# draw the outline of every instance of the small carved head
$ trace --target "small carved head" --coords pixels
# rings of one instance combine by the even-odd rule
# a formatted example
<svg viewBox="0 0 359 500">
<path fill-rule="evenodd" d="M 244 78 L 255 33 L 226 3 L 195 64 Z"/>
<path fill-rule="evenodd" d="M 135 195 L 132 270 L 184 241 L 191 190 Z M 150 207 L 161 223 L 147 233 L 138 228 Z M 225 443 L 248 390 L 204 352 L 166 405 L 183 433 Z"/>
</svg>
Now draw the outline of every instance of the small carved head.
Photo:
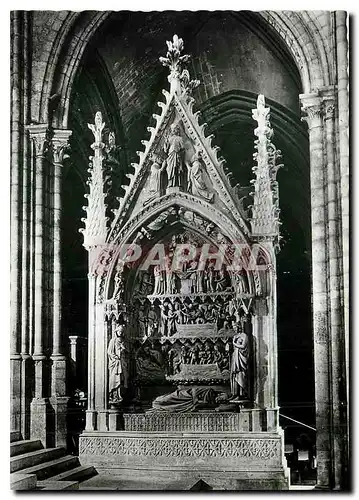
<svg viewBox="0 0 359 500">
<path fill-rule="evenodd" d="M 171 130 L 171 134 L 174 135 L 179 135 L 180 133 L 180 128 L 178 124 L 172 124 L 170 128 Z"/>
<path fill-rule="evenodd" d="M 114 330 L 114 332 L 117 337 L 121 337 L 124 331 L 125 327 L 126 326 L 122 323 L 118 323 L 120 324 L 117 324 Z"/>
</svg>

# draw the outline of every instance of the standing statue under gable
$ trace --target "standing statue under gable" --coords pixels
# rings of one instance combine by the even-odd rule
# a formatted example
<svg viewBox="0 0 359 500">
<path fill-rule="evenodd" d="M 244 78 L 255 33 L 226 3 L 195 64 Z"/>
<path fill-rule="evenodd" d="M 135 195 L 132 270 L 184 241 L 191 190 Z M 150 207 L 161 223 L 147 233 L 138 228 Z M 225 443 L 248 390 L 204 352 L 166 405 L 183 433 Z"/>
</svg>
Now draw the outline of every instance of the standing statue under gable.
<svg viewBox="0 0 359 500">
<path fill-rule="evenodd" d="M 159 196 L 161 191 L 161 174 L 163 170 L 165 165 L 161 165 L 159 161 L 158 154 L 157 156 L 154 152 L 151 156 L 152 165 L 151 163 L 149 182 L 149 192 L 151 197 Z"/>
<path fill-rule="evenodd" d="M 181 187 L 182 181 L 183 170 L 184 156 L 184 143 L 182 138 L 180 135 L 180 129 L 178 125 L 171 125 L 171 133 L 164 145 L 164 150 L 166 154 L 167 152 L 166 167 L 167 175 L 168 179 L 167 188 L 177 187 Z"/>
<path fill-rule="evenodd" d="M 202 198 L 209 202 L 213 201 L 214 193 L 209 190 L 206 184 L 204 177 L 204 169 L 201 160 L 202 157 L 199 151 L 192 156 L 192 164 L 186 163 L 188 170 L 188 191 L 194 195 Z"/>
</svg>

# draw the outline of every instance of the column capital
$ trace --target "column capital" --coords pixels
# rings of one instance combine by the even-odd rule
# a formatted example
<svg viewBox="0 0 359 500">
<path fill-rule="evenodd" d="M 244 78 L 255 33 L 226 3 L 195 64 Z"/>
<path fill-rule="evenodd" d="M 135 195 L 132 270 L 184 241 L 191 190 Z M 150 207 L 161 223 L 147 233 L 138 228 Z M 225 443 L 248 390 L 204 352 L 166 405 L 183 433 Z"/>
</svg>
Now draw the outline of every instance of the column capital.
<svg viewBox="0 0 359 500">
<path fill-rule="evenodd" d="M 69 157 L 67 153 L 70 147 L 69 143 L 69 139 L 72 133 L 72 130 L 60 129 L 53 129 L 52 142 L 53 162 L 56 164 L 62 165 L 64 160 Z"/>
<path fill-rule="evenodd" d="M 316 121 L 321 119 L 322 115 L 322 99 L 318 92 L 315 93 L 307 94 L 300 94 L 299 96 L 302 106 L 301 110 L 304 115 L 301 119 L 302 121 L 306 121 L 309 127 Z"/>
<path fill-rule="evenodd" d="M 70 345 L 75 345 L 75 346 L 77 345 L 77 341 L 79 338 L 79 336 L 70 336 L 68 337 L 70 341 Z"/>
<path fill-rule="evenodd" d="M 323 87 L 318 90 L 322 98 L 323 106 L 323 114 L 326 119 L 332 119 L 335 115 L 335 111 L 337 107 L 337 90 L 336 86 L 333 85 L 329 86 Z"/>
<path fill-rule="evenodd" d="M 319 125 L 321 118 L 333 118 L 335 113 L 337 96 L 337 91 L 335 86 L 328 86 L 317 89 L 317 91 L 309 94 L 300 94 L 299 97 L 302 105 L 301 112 L 306 115 L 301 118 L 302 121 L 306 121 L 309 127 Z"/>
<path fill-rule="evenodd" d="M 34 150 L 36 157 L 44 157 L 48 151 L 50 146 L 50 139 L 51 135 L 50 130 L 48 124 L 33 124 L 25 126 L 28 131 L 30 139 L 34 147 Z"/>
</svg>

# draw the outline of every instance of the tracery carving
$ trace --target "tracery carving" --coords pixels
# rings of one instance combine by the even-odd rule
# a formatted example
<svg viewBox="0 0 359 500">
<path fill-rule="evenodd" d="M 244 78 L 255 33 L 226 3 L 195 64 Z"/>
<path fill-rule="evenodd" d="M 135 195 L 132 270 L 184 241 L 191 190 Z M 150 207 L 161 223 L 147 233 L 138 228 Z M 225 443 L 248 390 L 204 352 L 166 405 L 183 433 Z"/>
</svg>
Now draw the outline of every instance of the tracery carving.
<svg viewBox="0 0 359 500">
<path fill-rule="evenodd" d="M 280 466 L 281 455 L 280 450 L 281 442 L 277 439 L 255 437 L 251 439 L 233 437 L 229 438 L 217 437 L 208 438 L 196 437 L 162 438 L 116 437 L 101 438 L 93 436 L 84 436 L 80 442 L 80 455 L 129 456 L 162 457 L 166 459 L 170 457 L 188 457 L 192 462 L 194 457 L 213 458 L 243 459 L 247 461 L 251 458 L 266 460 L 276 458 Z"/>
</svg>

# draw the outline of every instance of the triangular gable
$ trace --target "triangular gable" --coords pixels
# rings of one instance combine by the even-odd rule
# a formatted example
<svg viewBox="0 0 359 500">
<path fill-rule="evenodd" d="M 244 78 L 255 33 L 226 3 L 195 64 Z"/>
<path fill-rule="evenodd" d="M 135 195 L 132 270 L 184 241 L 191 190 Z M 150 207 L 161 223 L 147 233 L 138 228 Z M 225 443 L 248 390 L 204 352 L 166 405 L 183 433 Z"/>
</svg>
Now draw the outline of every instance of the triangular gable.
<svg viewBox="0 0 359 500">
<path fill-rule="evenodd" d="M 199 112 L 193 113 L 193 106 L 195 101 L 191 95 L 192 91 L 200 82 L 191 81 L 187 69 L 182 70 L 181 65 L 188 60 L 190 56 L 182 55 L 183 41 L 174 35 L 173 42 L 167 42 L 168 50 L 166 58 L 160 58 L 161 62 L 171 70 L 168 79 L 170 83 L 170 92 L 163 90 L 165 101 L 157 103 L 161 109 L 161 115 L 153 115 L 156 121 L 156 126 L 147 128 L 151 135 L 149 141 L 141 141 L 146 149 L 142 152 L 138 152 L 139 162 L 131 164 L 135 173 L 126 175 L 130 180 L 129 186 L 123 186 L 125 193 L 119 200 L 120 204 L 110 229 L 109 241 L 113 241 L 123 224 L 150 203 L 164 195 L 177 190 L 184 191 L 202 199 L 204 203 L 210 203 L 234 220 L 245 234 L 249 234 L 249 229 L 242 216 L 238 198 L 223 169 L 224 159 L 218 157 L 219 148 L 211 145 L 213 135 L 206 137 L 204 133 L 205 124 L 199 125 Z M 178 166 L 182 172 L 178 174 Z"/>
</svg>

